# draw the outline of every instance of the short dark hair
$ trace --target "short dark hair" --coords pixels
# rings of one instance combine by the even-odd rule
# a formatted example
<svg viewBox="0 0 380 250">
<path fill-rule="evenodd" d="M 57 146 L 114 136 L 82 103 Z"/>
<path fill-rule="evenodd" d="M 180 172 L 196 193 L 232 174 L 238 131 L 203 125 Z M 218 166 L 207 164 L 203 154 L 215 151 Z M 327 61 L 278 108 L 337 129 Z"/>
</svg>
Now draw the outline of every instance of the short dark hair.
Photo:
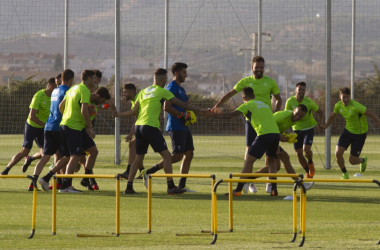
<svg viewBox="0 0 380 250">
<path fill-rule="evenodd" d="M 55 78 L 53 77 L 48 80 L 48 84 L 49 86 L 52 85 L 56 85 Z"/>
<path fill-rule="evenodd" d="M 62 73 L 62 79 L 65 83 L 65 81 L 69 81 L 70 79 L 74 78 L 74 72 L 70 69 L 65 69 Z"/>
<path fill-rule="evenodd" d="M 183 69 L 187 69 L 188 65 L 187 67 L 187 64 L 181 62 L 177 62 L 173 64 L 171 68 L 171 71 L 174 76 L 175 72 L 178 72 L 182 70 Z"/>
<path fill-rule="evenodd" d="M 102 72 L 101 71 L 97 69 L 95 69 L 91 70 L 95 73 L 96 77 L 101 78 L 102 78 Z"/>
<path fill-rule="evenodd" d="M 111 98 L 110 95 L 110 94 L 108 89 L 104 87 L 99 87 L 101 88 L 96 89 L 95 94 L 99 95 L 100 98 L 106 98 L 104 99 L 108 100 Z"/>
<path fill-rule="evenodd" d="M 339 89 L 340 94 L 345 94 L 350 95 L 350 89 L 347 87 L 343 87 Z"/>
<path fill-rule="evenodd" d="M 56 78 L 56 79 L 60 79 L 62 75 L 61 74 L 61 73 L 57 75 Z"/>
<path fill-rule="evenodd" d="M 123 89 L 134 90 L 136 93 L 136 86 L 132 83 L 126 83 L 125 85 L 124 83 Z"/>
<path fill-rule="evenodd" d="M 256 56 L 252 58 L 252 63 L 251 61 L 252 65 L 257 62 L 263 62 L 265 65 L 265 61 L 263 57 L 261 56 Z"/>
<path fill-rule="evenodd" d="M 250 98 L 254 98 L 254 90 L 250 87 L 244 87 L 242 90 L 243 96 L 246 97 Z"/>
<path fill-rule="evenodd" d="M 306 83 L 304 82 L 299 82 L 295 85 L 297 86 L 295 87 L 302 86 L 306 87 Z"/>
<path fill-rule="evenodd" d="M 95 72 L 91 70 L 87 70 L 87 69 L 83 71 L 81 77 L 82 80 L 85 81 L 90 77 L 94 76 L 95 74 Z"/>
<path fill-rule="evenodd" d="M 303 104 L 300 104 L 296 107 L 298 107 L 302 110 L 300 111 L 307 112 L 308 112 L 308 110 L 307 106 Z"/>
<path fill-rule="evenodd" d="M 162 68 L 157 68 L 154 73 L 155 77 L 167 75 L 167 70 Z"/>
</svg>

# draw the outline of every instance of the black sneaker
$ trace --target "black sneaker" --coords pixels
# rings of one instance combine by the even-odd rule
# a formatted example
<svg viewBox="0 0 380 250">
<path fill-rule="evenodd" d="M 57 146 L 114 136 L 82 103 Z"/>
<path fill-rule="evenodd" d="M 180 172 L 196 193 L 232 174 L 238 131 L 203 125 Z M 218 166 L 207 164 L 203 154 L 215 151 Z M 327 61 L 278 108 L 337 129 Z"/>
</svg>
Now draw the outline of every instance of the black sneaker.
<svg viewBox="0 0 380 250">
<path fill-rule="evenodd" d="M 27 170 L 29 166 L 33 160 L 32 157 L 28 156 L 26 158 L 25 156 L 25 161 L 23 166 L 22 167 L 22 171 L 25 173 Z"/>
<path fill-rule="evenodd" d="M 187 189 L 181 189 L 175 186 L 173 189 L 169 189 L 168 187 L 167 192 L 167 194 L 172 195 L 177 194 L 181 194 L 187 191 L 185 190 Z"/>
<path fill-rule="evenodd" d="M 139 175 L 140 176 L 138 176 L 134 179 L 143 179 L 143 176 L 141 172 Z"/>
<path fill-rule="evenodd" d="M 125 173 L 119 174 L 118 173 L 119 176 L 127 180 L 128 180 L 129 172 L 127 171 L 123 172 Z"/>
<path fill-rule="evenodd" d="M 134 189 L 130 190 L 126 189 L 124 192 L 124 194 L 129 194 L 133 195 L 136 194 L 140 194 L 136 192 L 135 193 Z"/>
<path fill-rule="evenodd" d="M 1 174 L 2 175 L 8 175 L 9 171 L 10 171 L 10 169 L 6 167 Z"/>
<path fill-rule="evenodd" d="M 94 191 L 93 187 L 92 187 L 90 182 L 88 178 L 83 178 L 80 183 L 81 185 L 91 191 Z"/>
</svg>

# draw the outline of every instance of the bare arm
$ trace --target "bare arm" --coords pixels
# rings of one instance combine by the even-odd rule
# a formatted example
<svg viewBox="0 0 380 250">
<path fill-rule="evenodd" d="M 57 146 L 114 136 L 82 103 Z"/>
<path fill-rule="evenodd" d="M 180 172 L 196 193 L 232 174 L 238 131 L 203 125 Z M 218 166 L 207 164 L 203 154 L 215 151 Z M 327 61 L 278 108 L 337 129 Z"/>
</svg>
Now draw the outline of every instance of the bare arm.
<svg viewBox="0 0 380 250">
<path fill-rule="evenodd" d="M 324 111 L 320 108 L 315 112 L 319 114 L 318 124 L 321 125 L 319 124 L 323 124 L 324 118 Z"/>
<path fill-rule="evenodd" d="M 168 100 L 167 99 L 164 103 L 164 105 L 163 110 L 177 117 L 181 115 L 183 113 L 177 110 L 173 107 L 172 106 L 172 102 Z"/>
<path fill-rule="evenodd" d="M 333 121 L 334 121 L 338 114 L 333 112 L 329 115 L 329 116 L 327 121 L 325 125 L 321 124 L 317 125 L 317 128 L 320 129 L 327 129 Z"/>
<path fill-rule="evenodd" d="M 380 121 L 379 117 L 375 116 L 377 115 L 375 114 L 371 111 L 367 109 L 366 110 L 364 114 L 365 115 L 371 117 L 378 125 L 379 127 L 380 125 Z"/>
<path fill-rule="evenodd" d="M 218 102 L 212 109 L 212 111 L 217 108 L 222 106 L 225 103 L 232 97 L 238 93 L 235 89 L 233 89 L 231 90 L 221 98 Z"/>
<path fill-rule="evenodd" d="M 30 111 L 29 115 L 31 120 L 32 121 L 38 125 L 44 127 L 45 125 L 45 123 L 44 123 L 38 119 L 36 115 L 37 115 L 38 110 L 31 108 Z"/>
<path fill-rule="evenodd" d="M 113 117 L 130 116 L 138 116 L 139 112 L 139 102 L 136 102 L 133 109 L 131 110 L 130 110 L 123 112 L 119 113 L 115 111 L 115 113 L 114 111 L 112 115 Z"/>
<path fill-rule="evenodd" d="M 206 111 L 201 114 L 205 117 L 210 117 L 222 119 L 231 119 L 238 116 L 242 115 L 243 114 L 239 111 L 235 110 L 235 111 L 223 113 L 219 113 L 219 114 L 212 112 Z"/>
<path fill-rule="evenodd" d="M 186 102 L 183 102 L 178 99 L 179 98 L 174 97 L 169 100 L 169 101 L 178 106 L 184 109 L 184 110 L 188 110 L 193 111 L 199 113 L 206 111 L 209 111 L 206 109 L 204 109 L 196 107 Z"/>
<path fill-rule="evenodd" d="M 62 114 L 64 113 L 65 107 L 65 103 L 66 99 L 63 99 L 61 103 L 59 105 L 59 109 Z"/>
<path fill-rule="evenodd" d="M 282 103 L 282 99 L 280 93 L 279 93 L 275 95 L 274 96 L 276 100 L 275 112 L 280 111 L 281 109 Z"/>
</svg>

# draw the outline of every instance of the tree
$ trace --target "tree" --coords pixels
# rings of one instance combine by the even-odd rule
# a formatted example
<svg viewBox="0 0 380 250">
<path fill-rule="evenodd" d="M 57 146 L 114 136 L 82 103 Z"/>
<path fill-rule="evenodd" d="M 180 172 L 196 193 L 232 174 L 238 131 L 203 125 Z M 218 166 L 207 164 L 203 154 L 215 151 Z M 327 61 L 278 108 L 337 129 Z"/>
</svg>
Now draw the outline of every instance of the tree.
<svg viewBox="0 0 380 250">
<path fill-rule="evenodd" d="M 62 71 L 63 69 L 63 60 L 61 55 L 59 54 L 61 53 L 58 53 L 55 58 L 54 66 L 54 70 L 58 71 Z"/>
</svg>

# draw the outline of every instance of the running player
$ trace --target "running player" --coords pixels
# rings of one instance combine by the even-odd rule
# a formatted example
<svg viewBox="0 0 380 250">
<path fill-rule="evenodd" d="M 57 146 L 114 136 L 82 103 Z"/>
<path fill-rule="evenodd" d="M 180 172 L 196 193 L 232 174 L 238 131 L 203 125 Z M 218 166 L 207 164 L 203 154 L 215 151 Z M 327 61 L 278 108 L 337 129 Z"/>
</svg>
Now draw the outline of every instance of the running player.
<svg viewBox="0 0 380 250">
<path fill-rule="evenodd" d="M 135 124 L 133 123 L 129 134 L 124 138 L 126 143 L 127 141 L 129 144 L 128 151 L 129 151 L 127 167 L 126 171 L 123 173 L 119 174 L 122 178 L 128 179 L 128 177 L 130 170 L 132 164 L 135 159 L 136 155 L 136 139 L 134 138 L 135 128 Z M 132 83 L 128 83 L 123 85 L 123 96 L 128 100 L 131 102 L 131 111 L 133 108 L 137 97 L 137 93 L 136 86 Z M 142 175 L 141 174 L 142 170 L 144 170 L 144 169 L 143 165 L 139 170 L 140 174 L 136 179 L 142 179 Z"/>
<path fill-rule="evenodd" d="M 54 174 L 68 163 L 66 174 L 73 174 L 83 150 L 86 150 L 89 154 L 86 163 L 86 169 L 85 174 L 90 174 L 95 163 L 98 153 L 97 148 L 93 140 L 95 133 L 92 127 L 91 122 L 89 117 L 88 106 L 91 94 L 90 89 L 94 88 L 95 84 L 95 73 L 90 70 L 83 70 L 81 77 L 83 82 L 81 84 L 73 86 L 67 93 L 60 105 L 59 108 L 62 114 L 62 120 L 60 126 L 61 139 L 60 152 L 62 157 L 48 174 L 38 180 L 46 192 L 49 188 L 49 181 Z M 71 186 L 72 182 L 72 178 L 64 178 L 59 192 L 77 193 L 81 191 L 75 189 Z M 88 185 L 90 185 L 88 178 Z"/>
<path fill-rule="evenodd" d="M 222 113 L 218 114 L 211 112 L 205 112 L 202 114 L 206 117 L 211 117 L 223 119 L 230 119 L 242 115 L 242 114 L 248 118 L 254 129 L 257 133 L 257 136 L 250 147 L 245 157 L 244 165 L 242 173 L 253 173 L 253 165 L 256 160 L 261 158 L 266 152 L 266 160 L 269 171 L 269 173 L 278 173 L 275 164 L 276 153 L 279 145 L 280 137 L 279 129 L 273 116 L 273 114 L 269 105 L 261 101 L 255 99 L 254 90 L 249 87 L 244 87 L 242 90 L 242 95 L 244 104 L 240 105 L 236 110 L 228 113 Z M 240 196 L 245 183 L 239 183 L 233 193 L 234 196 Z M 272 183 L 271 196 L 278 196 L 277 186 L 276 183 Z M 273 180 L 277 178 L 269 178 Z"/>
<path fill-rule="evenodd" d="M 42 151 L 44 144 L 44 127 L 47 120 L 50 112 L 51 94 L 56 87 L 55 78 L 49 78 L 46 89 L 39 90 L 34 96 L 29 106 L 30 110 L 27 120 L 25 124 L 24 139 L 21 151 L 13 156 L 11 160 L 1 174 L 2 175 L 8 175 L 11 168 L 15 165 L 22 159 L 28 155 L 33 145 L 33 139 L 37 145 L 40 149 L 40 155 L 42 155 Z M 23 167 L 23 173 L 28 169 Z M 34 187 L 30 187 L 31 190 Z"/>
<path fill-rule="evenodd" d="M 136 194 L 133 188 L 133 180 L 136 174 L 138 168 L 143 167 L 143 160 L 149 146 L 150 144 L 154 151 L 160 153 L 163 159 L 165 173 L 170 174 L 172 173 L 171 155 L 168 150 L 164 139 L 159 129 L 160 127 L 159 117 L 161 110 L 161 100 L 170 100 L 173 104 L 181 107 L 186 110 L 190 110 L 198 112 L 203 112 L 207 109 L 201 109 L 179 100 L 169 91 L 163 88 L 165 86 L 167 79 L 167 70 L 160 68 L 154 72 L 154 81 L 153 85 L 141 91 L 138 95 L 133 109 L 122 113 L 114 112 L 114 117 L 123 116 L 137 116 L 137 120 L 135 124 L 136 150 L 136 157 L 131 167 L 128 178 L 128 183 L 124 194 Z M 168 176 L 167 181 L 167 194 L 179 194 L 186 191 L 175 186 L 172 178 Z M 145 182 L 146 188 L 148 184 Z"/>
<path fill-rule="evenodd" d="M 343 157 L 344 152 L 351 144 L 351 148 L 349 160 L 350 164 L 355 165 L 360 164 L 360 172 L 362 173 L 366 170 L 367 162 L 367 155 L 360 159 L 359 157 L 366 139 L 368 129 L 367 116 L 370 117 L 380 126 L 380 119 L 370 110 L 361 104 L 351 99 L 350 94 L 350 89 L 346 87 L 340 88 L 340 101 L 335 104 L 333 112 L 329 116 L 325 125 L 318 125 L 319 129 L 327 129 L 335 119 L 339 113 L 342 115 L 346 122 L 346 126 L 341 134 L 336 147 L 335 156 L 338 164 L 343 174 L 341 179 L 350 179 L 345 166 L 345 161 Z"/>
<path fill-rule="evenodd" d="M 40 161 L 35 166 L 33 178 L 37 181 L 39 176 L 43 169 L 43 168 L 50 159 L 52 155 L 56 155 L 56 161 L 60 160 L 59 150 L 60 142 L 60 138 L 59 125 L 62 119 L 62 115 L 59 109 L 59 105 L 63 99 L 67 91 L 71 86 L 73 82 L 74 78 L 74 73 L 71 69 L 67 69 L 62 72 L 63 78 L 63 83 L 57 88 L 53 91 L 51 97 L 50 114 L 47 120 L 44 131 L 44 140 L 43 155 Z M 59 185 L 61 185 L 61 178 L 58 178 L 57 180 Z"/>
<path fill-rule="evenodd" d="M 304 118 L 297 122 L 292 126 L 293 132 L 297 134 L 297 138 L 298 142 L 294 144 L 294 148 L 296 152 L 297 157 L 301 165 L 306 171 L 306 178 L 313 178 L 315 173 L 315 169 L 313 161 L 313 153 L 311 149 L 311 146 L 313 142 L 314 134 L 314 128 L 317 124 L 313 116 L 313 111 L 319 114 L 319 119 L 318 124 L 321 124 L 323 122 L 324 114 L 323 110 L 313 101 L 309 98 L 305 97 L 306 89 L 306 82 L 300 82 L 296 84 L 296 90 L 295 88 L 296 95 L 289 98 L 286 103 L 285 110 L 292 110 L 300 104 L 304 104 L 308 110 L 308 114 Z"/>
<path fill-rule="evenodd" d="M 185 110 L 178 106 L 174 105 L 169 101 L 165 101 L 164 105 L 164 109 L 168 114 L 168 120 L 166 129 L 171 137 L 172 145 L 172 164 L 182 160 L 181 169 L 180 174 L 188 174 L 194 154 L 194 148 L 192 135 L 189 128 L 185 123 L 188 118 L 188 114 Z M 186 93 L 185 89 L 181 85 L 184 83 L 187 76 L 187 64 L 179 62 L 177 62 L 172 65 L 171 69 L 173 76 L 173 81 L 167 85 L 166 89 L 173 93 L 175 97 L 184 102 L 191 103 L 189 98 Z M 143 175 L 148 176 L 146 175 L 154 173 L 163 168 L 163 159 L 160 162 L 151 168 L 145 171 Z M 177 188 L 189 190 L 186 186 L 186 177 L 181 177 Z"/>
<path fill-rule="evenodd" d="M 232 97 L 242 90 L 245 87 L 249 87 L 253 89 L 255 94 L 255 99 L 262 102 L 266 104 L 271 108 L 271 95 L 273 94 L 276 100 L 276 106 L 275 111 L 279 111 L 281 109 L 282 101 L 279 88 L 275 80 L 264 75 L 265 61 L 263 57 L 259 56 L 255 56 L 252 60 L 251 67 L 253 75 L 242 79 L 234 86 L 234 88 L 221 98 L 217 104 L 211 109 L 214 111 L 225 103 Z M 254 130 L 252 125 L 250 124 L 250 120 L 246 118 L 245 128 L 246 142 L 246 156 L 248 155 L 248 151 L 251 146 L 257 135 L 256 131 Z"/>
</svg>

